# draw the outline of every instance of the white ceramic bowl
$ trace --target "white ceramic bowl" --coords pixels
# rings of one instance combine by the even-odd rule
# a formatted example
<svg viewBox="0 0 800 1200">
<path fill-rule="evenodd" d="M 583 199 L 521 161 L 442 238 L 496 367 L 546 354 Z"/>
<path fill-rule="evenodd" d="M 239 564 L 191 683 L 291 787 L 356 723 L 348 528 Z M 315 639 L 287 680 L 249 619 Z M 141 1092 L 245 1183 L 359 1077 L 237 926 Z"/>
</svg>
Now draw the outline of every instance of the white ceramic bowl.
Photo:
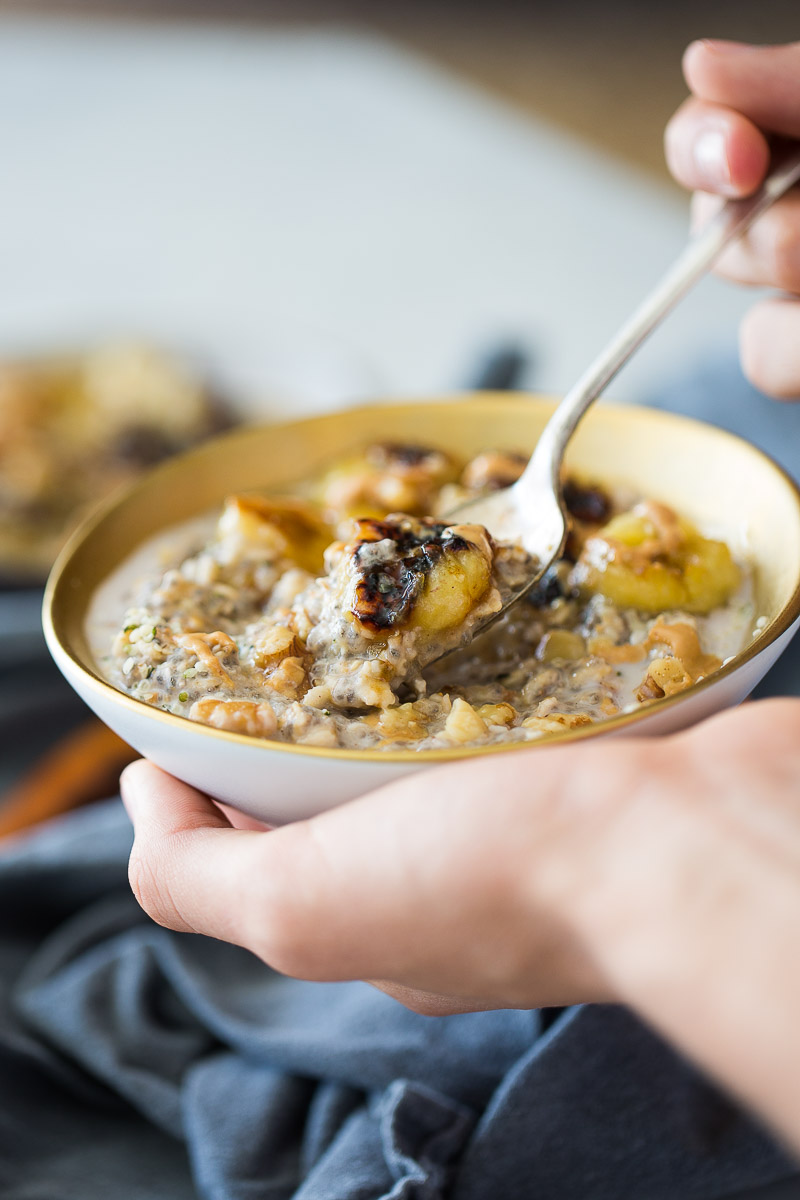
<svg viewBox="0 0 800 1200">
<path fill-rule="evenodd" d="M 257 740 L 203 725 L 143 704 L 105 682 L 92 658 L 84 625 L 95 588 L 141 543 L 167 527 L 216 508 L 229 492 L 260 488 L 277 492 L 316 472 L 342 454 L 375 439 L 431 443 L 465 457 L 493 447 L 530 452 L 553 406 L 553 401 L 529 396 L 482 393 L 443 400 L 364 407 L 307 420 L 235 431 L 158 467 L 125 493 L 109 502 L 77 531 L 55 564 L 45 595 L 44 624 L 48 645 L 60 669 L 88 705 L 120 736 L 162 768 L 215 797 L 273 825 L 306 817 L 400 777 L 445 761 L 482 755 L 535 752 L 544 742 L 421 752 L 328 750 Z M 786 646 L 798 625 L 800 610 L 800 492 L 787 475 L 766 456 L 739 438 L 695 421 L 648 409 L 599 405 L 587 415 L 570 447 L 569 464 L 577 473 L 612 484 L 626 484 L 645 496 L 665 501 L 701 527 L 723 537 L 755 566 L 757 612 L 766 618 L 763 628 L 744 651 L 714 674 L 684 692 L 598 724 L 564 732 L 559 742 L 621 734 L 662 734 L 682 728 L 745 698 Z"/>
</svg>

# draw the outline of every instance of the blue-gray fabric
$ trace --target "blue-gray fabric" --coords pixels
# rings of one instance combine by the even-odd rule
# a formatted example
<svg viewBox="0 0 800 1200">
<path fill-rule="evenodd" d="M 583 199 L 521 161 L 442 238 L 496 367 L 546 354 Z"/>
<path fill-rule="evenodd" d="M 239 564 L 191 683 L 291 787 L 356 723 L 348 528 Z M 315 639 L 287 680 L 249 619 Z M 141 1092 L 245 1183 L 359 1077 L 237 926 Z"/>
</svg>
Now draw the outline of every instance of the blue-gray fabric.
<svg viewBox="0 0 800 1200">
<path fill-rule="evenodd" d="M 163 931 L 142 915 L 125 884 L 131 828 L 115 800 L 74 814 L 21 841 L 0 860 L 0 974 L 3 989 L 0 1031 L 0 1194 L 6 1200 L 175 1200 L 196 1196 L 214 1200 L 444 1200 L 528 1200 L 643 1200 L 702 1200 L 789 1176 L 793 1165 L 765 1136 L 624 1009 L 604 1006 L 569 1009 L 548 1028 L 538 1012 L 506 1011 L 437 1019 L 416 1015 L 364 984 L 310 984 L 282 978 L 243 950 L 200 937 Z"/>
<path fill-rule="evenodd" d="M 311 984 L 282 978 L 245 951 L 209 939 L 162 930 L 141 914 L 127 887 L 126 866 L 132 833 L 118 800 L 77 812 L 9 845 L 0 859 L 0 1199 L 14 1200 L 379 1200 L 712 1200 L 795 1177 L 796 1166 L 771 1139 L 624 1008 L 588 1005 L 554 1013 L 507 1011 L 435 1019 L 416 1015 L 364 984 Z M 714 371 L 706 383 L 697 375 L 666 397 L 667 406 L 692 408 L 705 416 L 719 394 L 721 424 L 752 401 L 737 372 Z M 799 410 L 779 410 L 773 452 L 785 458 L 798 427 Z M 781 1196 L 800 1194 L 789 1182 Z"/>
</svg>

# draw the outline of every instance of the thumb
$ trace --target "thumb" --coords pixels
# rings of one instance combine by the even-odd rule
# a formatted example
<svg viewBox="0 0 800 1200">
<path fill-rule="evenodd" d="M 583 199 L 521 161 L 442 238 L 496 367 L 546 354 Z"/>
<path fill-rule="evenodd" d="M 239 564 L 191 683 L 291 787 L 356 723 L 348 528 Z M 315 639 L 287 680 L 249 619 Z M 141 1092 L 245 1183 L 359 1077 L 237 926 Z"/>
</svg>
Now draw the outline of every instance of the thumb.
<svg viewBox="0 0 800 1200">
<path fill-rule="evenodd" d="M 183 932 L 199 932 L 243 945 L 242 913 L 246 911 L 246 882 L 252 869 L 253 841 L 268 835 L 235 829 L 209 798 L 142 759 L 125 768 L 120 783 L 123 802 L 134 826 L 135 836 L 129 864 L 130 885 L 140 905 L 156 923 Z"/>
<path fill-rule="evenodd" d="M 231 824 L 207 796 L 166 773 L 145 759 L 139 759 L 128 766 L 122 774 L 120 782 L 122 800 L 138 838 L 164 838 L 191 830 L 211 827 L 228 828 Z"/>
</svg>

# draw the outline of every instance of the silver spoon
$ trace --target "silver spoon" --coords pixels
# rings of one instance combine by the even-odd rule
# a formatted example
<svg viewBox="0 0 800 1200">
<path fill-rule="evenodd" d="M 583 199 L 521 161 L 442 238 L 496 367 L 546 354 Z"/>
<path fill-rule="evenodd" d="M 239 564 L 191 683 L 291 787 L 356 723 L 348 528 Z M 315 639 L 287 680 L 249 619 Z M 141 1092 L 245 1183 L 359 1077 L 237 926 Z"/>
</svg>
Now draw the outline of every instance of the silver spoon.
<svg viewBox="0 0 800 1200">
<path fill-rule="evenodd" d="M 727 201 L 691 239 L 667 273 L 559 404 L 542 433 L 527 467 L 513 486 L 466 503 L 447 514 L 447 520 L 484 525 L 496 539 L 520 542 L 533 558 L 532 574 L 521 585 L 502 596 L 503 608 L 471 631 L 471 638 L 496 621 L 509 607 L 527 593 L 563 551 L 568 531 L 567 518 L 561 483 L 561 467 L 566 447 L 581 418 L 639 346 L 684 295 L 702 277 L 724 249 L 800 179 L 800 148 L 795 144 L 773 158 L 773 165 L 760 190 L 745 199 Z"/>
</svg>

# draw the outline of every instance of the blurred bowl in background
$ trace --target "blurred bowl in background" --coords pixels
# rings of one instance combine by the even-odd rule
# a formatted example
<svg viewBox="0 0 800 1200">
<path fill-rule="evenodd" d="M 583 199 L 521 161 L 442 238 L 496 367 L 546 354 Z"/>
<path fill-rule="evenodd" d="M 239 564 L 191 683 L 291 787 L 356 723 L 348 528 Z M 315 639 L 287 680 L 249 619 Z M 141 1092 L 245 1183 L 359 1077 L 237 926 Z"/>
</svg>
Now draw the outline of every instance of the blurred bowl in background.
<svg viewBox="0 0 800 1200">
<path fill-rule="evenodd" d="M 34 582 L 44 578 L 72 526 L 97 502 L 141 474 L 144 469 L 236 423 L 230 407 L 184 359 L 148 344 L 127 342 L 98 346 L 86 351 L 7 360 L 0 363 L 0 570 L 9 582 Z"/>
<path fill-rule="evenodd" d="M 47 655 L 41 627 L 41 604 L 45 579 L 65 539 L 92 507 L 156 462 L 232 425 L 329 412 L 385 387 L 363 353 L 336 336 L 283 318 L 265 317 L 261 333 L 241 321 L 229 329 L 222 322 L 213 338 L 177 331 L 173 320 L 170 336 L 132 324 L 127 330 L 108 327 L 101 318 L 63 324 L 60 335 L 19 345 L 0 357 L 0 649 L 5 667 Z"/>
</svg>

